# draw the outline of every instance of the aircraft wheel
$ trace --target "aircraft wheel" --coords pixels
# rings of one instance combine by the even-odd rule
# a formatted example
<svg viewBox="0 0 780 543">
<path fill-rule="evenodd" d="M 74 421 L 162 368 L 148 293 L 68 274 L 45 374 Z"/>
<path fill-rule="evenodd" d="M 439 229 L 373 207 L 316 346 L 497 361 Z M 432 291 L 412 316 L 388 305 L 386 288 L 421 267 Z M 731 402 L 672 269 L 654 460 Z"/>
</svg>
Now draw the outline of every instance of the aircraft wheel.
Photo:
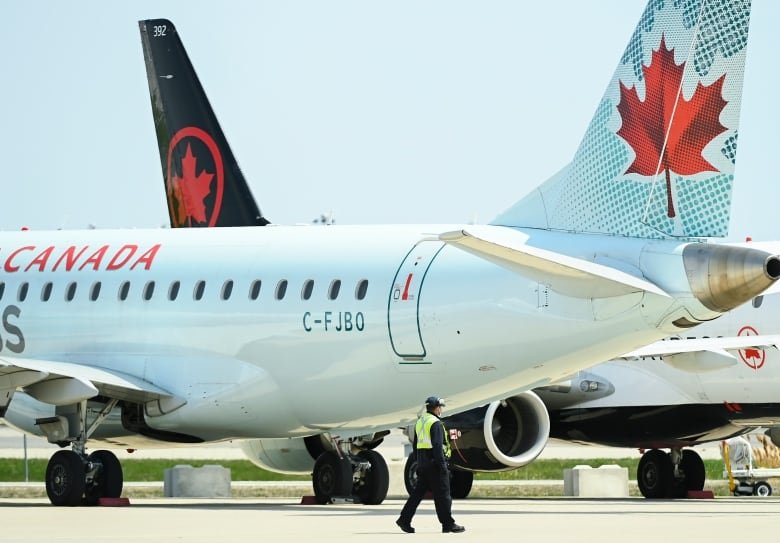
<svg viewBox="0 0 780 543">
<path fill-rule="evenodd" d="M 337 496 L 352 496 L 352 468 L 351 464 L 347 458 L 340 458 L 334 451 L 325 451 L 316 459 L 312 476 L 313 487 L 316 499 L 318 503 L 323 504 L 329 503 L 332 497 Z"/>
<path fill-rule="evenodd" d="M 54 453 L 47 465 L 45 480 L 47 496 L 52 504 L 56 506 L 76 506 L 81 504 L 85 489 L 85 473 L 84 464 L 81 458 L 77 453 L 67 450 L 61 450 Z"/>
<path fill-rule="evenodd" d="M 370 505 L 378 505 L 382 503 L 387 496 L 389 485 L 389 473 L 387 465 L 382 455 L 373 450 L 363 450 L 358 453 L 358 457 L 362 460 L 369 461 L 371 468 L 366 473 L 362 485 L 358 488 L 356 493 L 363 504 Z"/>
<path fill-rule="evenodd" d="M 454 499 L 463 499 L 467 498 L 472 487 L 474 476 L 473 472 L 454 469 L 451 472 L 451 497 Z"/>
<path fill-rule="evenodd" d="M 416 451 L 412 451 L 406 460 L 404 470 L 404 482 L 407 493 L 411 495 L 417 483 L 418 478 L 417 471 L 417 458 Z"/>
<path fill-rule="evenodd" d="M 763 497 L 767 497 L 772 495 L 772 487 L 768 482 L 764 481 L 758 481 L 753 488 L 753 495 Z"/>
<path fill-rule="evenodd" d="M 96 505 L 100 497 L 115 498 L 120 497 L 123 489 L 123 473 L 121 465 L 118 459 L 111 451 L 103 450 L 98 450 L 89 455 L 88 461 L 99 465 L 95 478 L 91 486 L 87 487 L 85 494 L 85 505 Z"/>
<path fill-rule="evenodd" d="M 653 449 L 645 453 L 640 460 L 637 471 L 637 480 L 640 491 L 644 497 L 652 499 L 664 498 L 671 492 L 673 485 L 673 466 L 669 455 L 663 451 L 657 449 Z"/>
<path fill-rule="evenodd" d="M 684 474 L 684 487 L 686 491 L 691 490 L 698 491 L 703 490 L 706 476 L 705 467 L 703 461 L 698 453 L 691 449 L 683 449 L 680 464 L 680 468 Z"/>
</svg>

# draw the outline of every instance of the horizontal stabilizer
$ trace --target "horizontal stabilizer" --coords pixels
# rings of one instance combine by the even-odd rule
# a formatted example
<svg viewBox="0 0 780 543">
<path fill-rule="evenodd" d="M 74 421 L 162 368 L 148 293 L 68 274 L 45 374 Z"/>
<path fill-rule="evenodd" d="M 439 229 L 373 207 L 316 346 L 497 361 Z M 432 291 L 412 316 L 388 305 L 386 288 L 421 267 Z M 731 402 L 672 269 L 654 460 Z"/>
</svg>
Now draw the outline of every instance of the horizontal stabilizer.
<svg viewBox="0 0 780 543">
<path fill-rule="evenodd" d="M 614 268 L 527 245 L 527 236 L 511 228 L 487 226 L 443 233 L 439 236 L 440 240 L 478 256 L 494 262 L 549 286 L 552 290 L 568 296 L 580 298 L 608 298 L 638 292 L 647 292 L 666 297 L 670 296 L 654 284 L 644 279 Z"/>
<path fill-rule="evenodd" d="M 140 403 L 163 399 L 170 400 L 174 398 L 170 393 L 142 379 L 117 371 L 65 362 L 18 358 L 0 358 L 0 389 L 22 387 L 32 396 L 41 401 L 55 405 L 64 405 L 88 399 L 99 394 L 109 398 Z"/>
</svg>

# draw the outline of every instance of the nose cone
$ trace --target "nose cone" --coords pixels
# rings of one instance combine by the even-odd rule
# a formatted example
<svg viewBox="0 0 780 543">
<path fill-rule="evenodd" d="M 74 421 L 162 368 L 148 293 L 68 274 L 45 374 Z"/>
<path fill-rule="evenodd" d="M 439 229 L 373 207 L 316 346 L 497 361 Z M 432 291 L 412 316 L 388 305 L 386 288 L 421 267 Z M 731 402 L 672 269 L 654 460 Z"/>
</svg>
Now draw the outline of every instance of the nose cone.
<svg viewBox="0 0 780 543">
<path fill-rule="evenodd" d="M 761 250 L 742 247 L 736 247 L 703 243 L 692 243 L 683 249 L 683 262 L 691 289 L 696 298 L 707 308 L 717 312 L 726 312 L 751 299 L 762 292 L 780 277 L 780 257 Z"/>
</svg>

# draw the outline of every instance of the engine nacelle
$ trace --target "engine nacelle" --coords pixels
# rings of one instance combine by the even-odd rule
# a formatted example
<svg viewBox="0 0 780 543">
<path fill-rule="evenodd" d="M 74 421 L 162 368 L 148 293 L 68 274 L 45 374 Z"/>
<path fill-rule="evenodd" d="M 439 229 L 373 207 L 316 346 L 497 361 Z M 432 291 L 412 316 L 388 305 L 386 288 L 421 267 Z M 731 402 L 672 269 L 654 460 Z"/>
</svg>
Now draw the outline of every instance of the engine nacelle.
<svg viewBox="0 0 780 543">
<path fill-rule="evenodd" d="M 535 393 L 528 391 L 501 401 L 493 402 L 485 406 L 444 418 L 443 421 L 449 433 L 452 450 L 451 462 L 459 468 L 471 471 L 501 471 L 518 468 L 529 464 L 542 452 L 549 438 L 550 426 L 549 416 L 545 405 Z"/>
<path fill-rule="evenodd" d="M 300 474 L 311 473 L 316 459 L 326 448 L 321 435 L 299 438 L 255 439 L 241 441 L 240 447 L 249 460 L 257 466 L 277 473 Z"/>
</svg>

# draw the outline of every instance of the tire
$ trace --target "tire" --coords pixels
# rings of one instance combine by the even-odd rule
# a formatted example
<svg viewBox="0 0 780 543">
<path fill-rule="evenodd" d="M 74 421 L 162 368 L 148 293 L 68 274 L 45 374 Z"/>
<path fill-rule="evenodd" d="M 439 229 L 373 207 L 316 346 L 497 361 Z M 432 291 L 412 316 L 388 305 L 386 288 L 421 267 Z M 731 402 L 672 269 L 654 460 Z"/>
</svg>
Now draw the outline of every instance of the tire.
<svg viewBox="0 0 780 543">
<path fill-rule="evenodd" d="M 85 473 L 84 464 L 80 456 L 75 451 L 61 450 L 54 453 L 48 463 L 45 478 L 47 495 L 53 506 L 76 506 L 81 505 L 85 489 Z"/>
<path fill-rule="evenodd" d="M 91 506 L 96 505 L 100 497 L 113 498 L 117 498 L 121 496 L 123 487 L 123 473 L 121 465 L 118 459 L 111 451 L 103 450 L 98 450 L 89 455 L 88 461 L 100 464 L 95 480 L 92 486 L 86 488 L 84 504 Z"/>
<path fill-rule="evenodd" d="M 640 491 L 645 498 L 652 499 L 666 498 L 673 490 L 674 483 L 673 478 L 673 466 L 669 455 L 663 451 L 657 449 L 653 449 L 645 453 L 640 460 L 637 470 L 637 480 Z"/>
<path fill-rule="evenodd" d="M 387 464 L 382 455 L 373 450 L 363 450 L 358 453 L 358 457 L 362 460 L 369 461 L 371 468 L 366 473 L 364 478 L 356 493 L 362 503 L 366 505 L 378 505 L 382 503 L 387 496 L 389 485 L 389 472 Z"/>
<path fill-rule="evenodd" d="M 703 461 L 698 453 L 690 449 L 683 449 L 680 464 L 680 468 L 684 474 L 684 488 L 686 492 L 691 490 L 696 491 L 703 490 L 706 476 L 705 467 Z"/>
<path fill-rule="evenodd" d="M 768 482 L 764 481 L 759 481 L 754 485 L 753 490 L 753 496 L 768 497 L 772 495 L 772 487 Z"/>
<path fill-rule="evenodd" d="M 473 472 L 454 469 L 451 472 L 450 491 L 452 499 L 466 499 L 470 493 L 473 483 L 474 476 Z"/>
<path fill-rule="evenodd" d="M 407 458 L 404 469 L 404 483 L 407 492 L 410 496 L 416 486 L 418 477 L 417 472 L 417 458 L 416 451 L 412 451 Z"/>
<path fill-rule="evenodd" d="M 329 503 L 334 496 L 352 496 L 352 468 L 351 464 L 347 458 L 340 458 L 334 451 L 325 451 L 319 456 L 315 462 L 312 476 L 312 480 L 316 501 L 321 504 Z"/>
</svg>

